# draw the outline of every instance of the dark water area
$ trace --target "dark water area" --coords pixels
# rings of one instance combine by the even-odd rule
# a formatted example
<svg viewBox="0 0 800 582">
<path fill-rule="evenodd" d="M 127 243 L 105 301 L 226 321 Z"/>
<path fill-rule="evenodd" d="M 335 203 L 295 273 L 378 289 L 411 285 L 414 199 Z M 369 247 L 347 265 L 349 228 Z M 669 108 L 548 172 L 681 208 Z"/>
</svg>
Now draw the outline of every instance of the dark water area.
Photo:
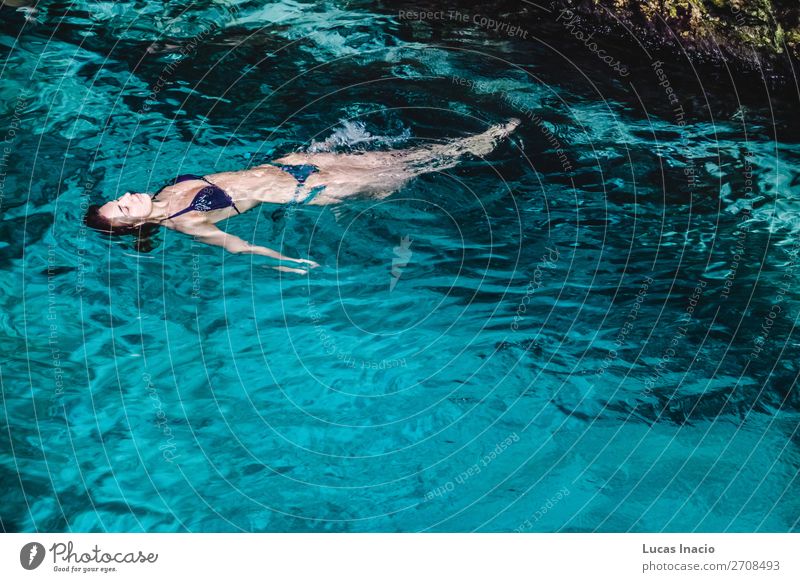
<svg viewBox="0 0 800 582">
<path fill-rule="evenodd" d="M 800 163 L 797 83 L 789 76 L 710 65 L 601 27 L 562 18 L 546 3 L 468 3 L 257 2 L 51 2 L 34 13 L 1 9 L 0 134 L 5 139 L 0 196 L 0 389 L 0 527 L 8 531 L 795 531 L 799 530 L 797 344 Z M 393 149 L 465 136 L 512 117 L 523 120 L 513 138 L 487 157 L 419 178 L 383 201 L 355 200 L 335 207 L 307 207 L 280 221 L 267 204 L 225 226 L 239 236 L 322 264 L 305 278 L 277 276 L 255 258 L 229 255 L 163 229 L 151 253 L 137 253 L 129 241 L 102 239 L 79 223 L 86 206 L 132 190 L 152 192 L 176 174 L 242 169 L 293 151 Z"/>
</svg>

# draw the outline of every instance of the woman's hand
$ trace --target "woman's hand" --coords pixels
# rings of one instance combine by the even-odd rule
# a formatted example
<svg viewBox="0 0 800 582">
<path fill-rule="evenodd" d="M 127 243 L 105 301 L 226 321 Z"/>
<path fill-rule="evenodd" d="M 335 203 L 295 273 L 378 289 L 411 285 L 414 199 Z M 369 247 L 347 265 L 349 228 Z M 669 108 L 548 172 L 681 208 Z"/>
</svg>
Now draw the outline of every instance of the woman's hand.
<svg viewBox="0 0 800 582">
<path fill-rule="evenodd" d="M 245 252 L 248 252 L 265 256 L 281 261 L 291 262 L 299 264 L 307 265 L 311 268 L 315 268 L 319 267 L 319 264 L 310 260 L 290 257 L 266 247 L 254 245 L 249 245 L 249 249 Z"/>
<path fill-rule="evenodd" d="M 292 261 L 297 263 L 300 264 L 304 264 L 309 265 L 310 268 L 316 268 L 320 266 L 319 264 L 314 261 L 309 260 L 305 259 L 292 259 Z"/>
<path fill-rule="evenodd" d="M 287 267 L 283 266 L 274 266 L 270 268 L 283 272 L 293 273 L 301 275 L 306 275 L 309 271 L 305 269 L 300 269 Z"/>
<path fill-rule="evenodd" d="M 290 262 L 302 265 L 306 265 L 310 268 L 316 268 L 320 266 L 319 264 L 312 260 L 289 257 L 265 247 L 251 245 L 250 253 L 259 254 L 265 256 L 281 261 Z M 299 274 L 304 275 L 308 273 L 308 269 L 301 269 L 282 266 L 277 266 L 273 268 L 279 271 Z"/>
</svg>

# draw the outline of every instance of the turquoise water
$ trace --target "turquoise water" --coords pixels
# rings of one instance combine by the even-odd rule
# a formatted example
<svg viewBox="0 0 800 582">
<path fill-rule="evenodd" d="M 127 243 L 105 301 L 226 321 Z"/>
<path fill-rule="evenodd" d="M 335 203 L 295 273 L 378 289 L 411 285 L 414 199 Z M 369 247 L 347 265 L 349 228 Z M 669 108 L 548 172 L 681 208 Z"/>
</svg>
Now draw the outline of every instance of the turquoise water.
<svg viewBox="0 0 800 582">
<path fill-rule="evenodd" d="M 1 9 L 3 154 L 0 322 L 0 527 L 9 531 L 797 531 L 800 518 L 796 334 L 800 183 L 796 96 L 755 80 L 733 82 L 724 71 L 692 70 L 684 57 L 660 68 L 626 44 L 605 43 L 629 67 L 624 78 L 571 38 L 550 15 L 499 3 L 460 10 L 468 21 L 403 17 L 392 3 L 338 2 L 269 4 L 213 2 L 55 2 L 33 14 Z M 277 273 L 260 257 L 228 255 L 163 229 L 150 253 L 137 253 L 129 241 L 102 239 L 79 224 L 86 205 L 132 190 L 152 192 L 173 175 L 239 169 L 289 152 L 400 148 L 469 134 L 513 116 L 524 120 L 516 136 L 486 159 L 420 178 L 383 201 L 357 200 L 335 207 L 303 207 L 280 218 L 266 205 L 224 226 L 239 236 L 322 264 L 306 278 Z M 516 23 L 529 35 L 504 33 L 473 17 L 482 15 Z"/>
</svg>

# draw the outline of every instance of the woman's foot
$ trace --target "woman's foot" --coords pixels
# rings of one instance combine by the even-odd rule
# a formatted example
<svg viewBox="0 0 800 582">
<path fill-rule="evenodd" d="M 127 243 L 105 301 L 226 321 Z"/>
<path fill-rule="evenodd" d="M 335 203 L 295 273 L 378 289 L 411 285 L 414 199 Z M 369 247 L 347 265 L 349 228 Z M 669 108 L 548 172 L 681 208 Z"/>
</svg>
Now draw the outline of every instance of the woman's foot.
<svg viewBox="0 0 800 582">
<path fill-rule="evenodd" d="M 494 150 L 498 143 L 503 139 L 509 136 L 520 124 L 520 119 L 513 118 L 502 124 L 497 124 L 492 126 L 483 133 L 453 142 L 457 149 L 461 150 L 460 153 L 468 153 L 480 157 L 487 155 Z"/>
</svg>

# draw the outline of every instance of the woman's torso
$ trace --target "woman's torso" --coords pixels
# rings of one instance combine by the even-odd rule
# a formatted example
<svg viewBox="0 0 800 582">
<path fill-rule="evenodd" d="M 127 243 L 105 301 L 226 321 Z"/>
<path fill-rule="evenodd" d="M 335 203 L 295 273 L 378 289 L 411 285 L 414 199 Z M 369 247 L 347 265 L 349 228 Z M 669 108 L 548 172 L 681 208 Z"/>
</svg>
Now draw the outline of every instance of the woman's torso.
<svg viewBox="0 0 800 582">
<path fill-rule="evenodd" d="M 206 181 L 199 179 L 185 179 L 179 183 L 162 188 L 156 195 L 160 201 L 168 200 L 168 211 L 171 218 L 164 221 L 164 225 L 201 221 L 215 223 L 237 214 L 245 212 L 262 203 L 286 204 L 295 199 L 298 183 L 292 176 L 275 166 L 266 165 L 240 171 L 215 173 L 202 176 Z M 199 193 L 210 186 L 215 186 L 223 191 L 233 203 L 229 206 L 205 211 L 189 210 Z"/>
</svg>

